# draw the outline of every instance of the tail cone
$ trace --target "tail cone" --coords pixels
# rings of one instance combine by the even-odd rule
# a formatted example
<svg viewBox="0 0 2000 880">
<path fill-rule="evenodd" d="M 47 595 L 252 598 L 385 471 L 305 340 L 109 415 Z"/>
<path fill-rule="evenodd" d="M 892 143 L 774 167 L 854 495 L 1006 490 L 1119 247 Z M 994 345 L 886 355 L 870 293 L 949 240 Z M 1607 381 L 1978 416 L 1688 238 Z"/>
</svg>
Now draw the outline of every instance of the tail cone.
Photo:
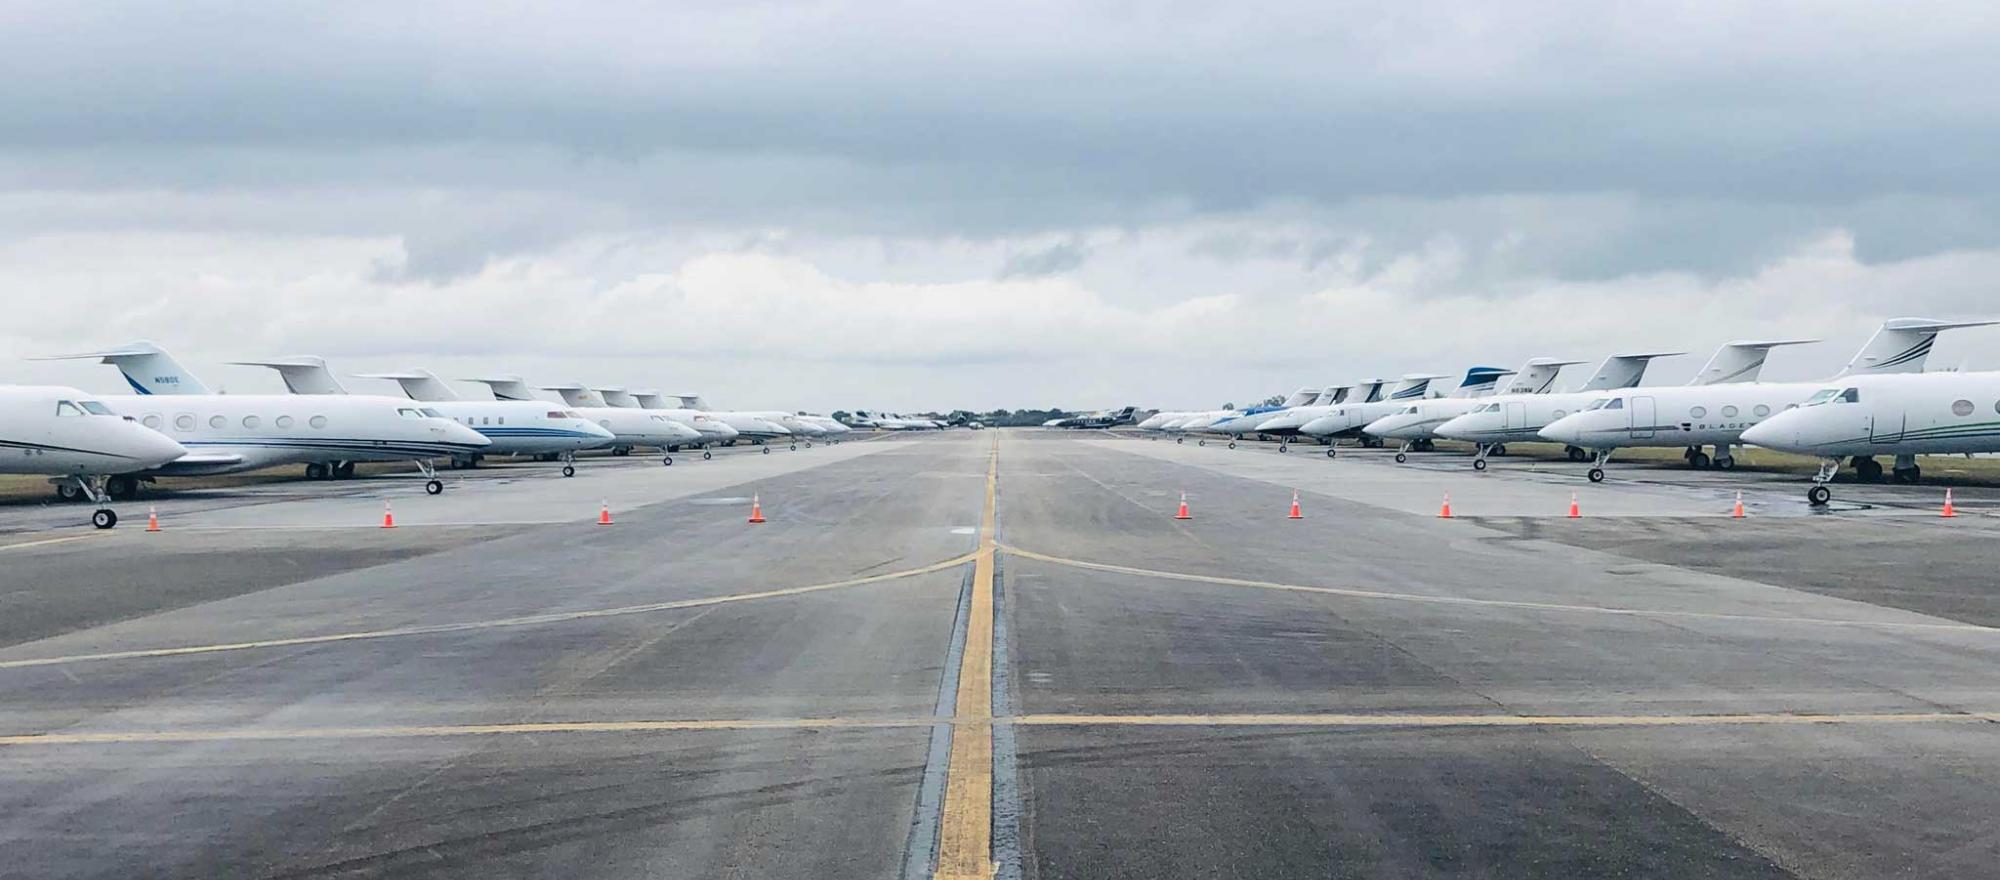
<svg viewBox="0 0 2000 880">
<path fill-rule="evenodd" d="M 761 504 L 759 496 L 753 494 L 753 508 L 747 522 L 754 524 L 764 523 L 766 521 L 761 511 Z"/>
</svg>

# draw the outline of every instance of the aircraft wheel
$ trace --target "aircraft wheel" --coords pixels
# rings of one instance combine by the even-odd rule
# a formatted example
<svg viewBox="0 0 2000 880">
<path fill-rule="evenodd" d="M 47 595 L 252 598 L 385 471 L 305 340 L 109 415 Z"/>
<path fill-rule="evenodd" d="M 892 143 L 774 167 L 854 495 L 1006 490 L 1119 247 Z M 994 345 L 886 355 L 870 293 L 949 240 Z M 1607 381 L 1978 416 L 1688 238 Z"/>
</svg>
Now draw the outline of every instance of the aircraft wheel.
<svg viewBox="0 0 2000 880">
<path fill-rule="evenodd" d="M 1830 489 L 1822 485 L 1815 485 L 1808 490 L 1807 497 L 1809 504 L 1814 507 L 1822 507 L 1827 505 L 1830 500 L 1831 494 Z"/>
<path fill-rule="evenodd" d="M 813 443 L 810 441 L 806 441 L 804 444 L 805 448 L 809 449 L 813 447 Z"/>
<path fill-rule="evenodd" d="M 84 496 L 82 489 L 73 483 L 64 483 L 56 485 L 55 492 L 59 500 L 71 502 L 82 500 Z"/>
<path fill-rule="evenodd" d="M 1505 444 L 1496 444 L 1488 453 L 1492 456 L 1506 456 L 1508 453 Z"/>
<path fill-rule="evenodd" d="M 629 455 L 630 451 L 629 447 L 624 447 L 613 447 L 611 451 L 611 455 L 618 457 Z"/>
<path fill-rule="evenodd" d="M 111 498 L 119 500 L 127 500 L 136 496 L 138 489 L 138 480 L 130 475 L 114 475 L 107 480 L 105 491 Z"/>
<path fill-rule="evenodd" d="M 1715 467 L 1725 470 L 1733 470 L 1736 465 L 1736 461 L 1733 456 L 1725 456 L 1716 457 L 1713 462 Z"/>
<path fill-rule="evenodd" d="M 1175 442 L 1178 444 L 1184 444 L 1184 437 L 1177 437 Z"/>
<path fill-rule="evenodd" d="M 712 452 L 705 450 L 702 453 L 702 460 L 712 460 Z"/>
<path fill-rule="evenodd" d="M 310 480 L 322 480 L 327 478 L 327 468 L 322 464 L 316 463 L 308 463 L 305 468 L 305 477 Z"/>
<path fill-rule="evenodd" d="M 114 510 L 106 509 L 98 509 L 92 515 L 91 520 L 94 527 L 101 530 L 111 529 L 117 524 L 118 518 Z"/>
<path fill-rule="evenodd" d="M 1698 469 L 1704 469 L 1710 467 L 1712 463 L 1710 456 L 1708 454 L 1700 452 L 1696 452 L 1691 454 L 1688 458 L 1689 465 L 1693 468 Z"/>
<path fill-rule="evenodd" d="M 1881 464 L 1871 459 L 1862 459 L 1856 461 L 1854 465 L 1857 476 L 1862 482 L 1878 482 L 1882 480 L 1883 470 Z"/>
<path fill-rule="evenodd" d="M 761 446 L 760 449 L 761 454 L 767 455 L 770 454 L 771 449 L 767 446 Z"/>
<path fill-rule="evenodd" d="M 671 455 L 666 455 L 662 457 L 662 466 L 672 466 L 673 463 L 673 459 Z"/>
<path fill-rule="evenodd" d="M 562 475 L 565 477 L 574 477 L 576 471 L 573 465 L 565 465 L 562 470 Z"/>
<path fill-rule="evenodd" d="M 444 485 L 440 480 L 432 479 L 425 484 L 425 490 L 427 494 L 435 496 L 441 494 L 444 489 Z"/>
<path fill-rule="evenodd" d="M 1336 458 L 1337 450 L 1335 447 L 1329 446 L 1324 453 L 1329 459 Z"/>
<path fill-rule="evenodd" d="M 791 451 L 798 451 L 798 444 L 794 443 L 795 444 L 790 444 L 789 449 Z"/>
<path fill-rule="evenodd" d="M 1487 469 L 1487 462 L 1483 459 L 1475 459 L 1472 464 L 1475 471 L 1483 471 Z"/>
<path fill-rule="evenodd" d="M 1590 482 L 1595 483 L 1601 483 L 1604 479 L 1605 474 L 1602 468 L 1593 467 L 1589 470 L 1587 475 Z"/>
<path fill-rule="evenodd" d="M 1205 447 L 1206 443 L 1206 439 L 1199 439 L 1197 445 L 1200 446 Z"/>
<path fill-rule="evenodd" d="M 1574 462 L 1582 462 L 1587 460 L 1589 456 L 1586 451 L 1579 447 L 1571 446 L 1565 447 L 1565 454 L 1568 460 Z"/>
<path fill-rule="evenodd" d="M 1920 482 L 1920 469 L 1916 467 L 1906 469 L 1894 469 L 1892 473 L 1895 482 L 1910 485 L 1914 485 Z"/>
<path fill-rule="evenodd" d="M 355 470 L 355 466 L 353 462 L 342 462 L 334 466 L 333 473 L 337 479 L 350 479 L 354 477 Z M 477 458 L 470 462 L 470 466 L 477 467 Z"/>
<path fill-rule="evenodd" d="M 1280 453 L 1288 453 L 1288 448 L 1287 444 L 1280 443 L 1276 450 Z"/>
<path fill-rule="evenodd" d="M 1407 455 L 1401 451 L 1395 454 L 1394 460 L 1398 463 L 1405 463 L 1407 460 Z"/>
<path fill-rule="evenodd" d="M 1231 441 L 1226 444 L 1228 449 L 1234 449 L 1237 447 L 1237 443 L 1235 441 Z"/>
</svg>

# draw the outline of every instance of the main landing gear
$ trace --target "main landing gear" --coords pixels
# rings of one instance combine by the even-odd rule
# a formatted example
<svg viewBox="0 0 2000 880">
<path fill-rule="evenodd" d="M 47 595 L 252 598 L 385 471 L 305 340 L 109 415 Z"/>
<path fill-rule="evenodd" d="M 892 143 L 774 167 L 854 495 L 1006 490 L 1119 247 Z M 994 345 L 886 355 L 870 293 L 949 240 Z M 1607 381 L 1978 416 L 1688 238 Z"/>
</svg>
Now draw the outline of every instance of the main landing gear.
<svg viewBox="0 0 2000 880">
<path fill-rule="evenodd" d="M 1568 461 L 1579 463 L 1586 461 L 1591 457 L 1589 452 L 1581 447 L 1573 446 L 1565 446 L 1565 455 Z"/>
<path fill-rule="evenodd" d="M 1712 467 L 1727 470 L 1732 469 L 1737 465 L 1729 445 L 1718 444 L 1713 458 L 1702 450 L 1701 446 L 1691 446 L 1684 451 L 1684 459 L 1691 468 L 1704 469 Z"/>
</svg>

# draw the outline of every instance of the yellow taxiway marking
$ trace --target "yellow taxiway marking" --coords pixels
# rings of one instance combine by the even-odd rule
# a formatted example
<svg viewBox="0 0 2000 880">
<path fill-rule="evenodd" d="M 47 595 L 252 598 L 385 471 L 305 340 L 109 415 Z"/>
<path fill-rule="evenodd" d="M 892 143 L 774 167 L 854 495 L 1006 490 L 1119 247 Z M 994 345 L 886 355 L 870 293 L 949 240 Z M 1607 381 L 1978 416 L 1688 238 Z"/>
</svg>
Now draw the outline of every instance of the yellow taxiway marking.
<svg viewBox="0 0 2000 880">
<path fill-rule="evenodd" d="M 1323 713 L 1104 715 L 1082 714 L 1034 714 L 995 719 L 988 714 L 975 718 L 853 718 L 849 717 L 571 721 L 357 727 L 90 731 L 0 735 L 0 746 L 103 745 L 259 741 L 297 741 L 478 736 L 727 731 L 867 729 L 916 729 L 946 723 L 971 735 L 965 739 L 988 742 L 994 724 L 1051 727 L 1255 727 L 1292 728 L 1627 728 L 1786 725 L 1878 725 L 1956 723 L 2000 723 L 2000 712 L 1929 712 L 1925 713 L 1770 713 L 1654 715 L 1336 714 Z M 975 849 L 968 853 L 975 875 L 990 859 L 990 851 Z M 953 846 L 991 844 L 988 834 L 975 834 Z M 944 850 L 941 845 L 939 876 L 945 876 Z M 986 808 L 977 811 L 990 818 L 990 793 Z"/>
<path fill-rule="evenodd" d="M 0 551 L 28 548 L 58 544 L 98 537 L 104 532 L 91 532 L 82 534 L 22 542 L 12 544 L 0 545 Z"/>
<path fill-rule="evenodd" d="M 97 661 L 168 657 L 267 648 L 358 641 L 406 636 L 537 625 L 701 607 L 738 602 L 785 597 L 860 586 L 928 574 L 953 568 L 975 560 L 979 553 L 969 553 L 926 566 L 832 582 L 738 594 L 570 612 L 557 612 L 508 618 L 252 641 L 84 654 L 18 660 L 0 661 L 0 670 Z"/>
<path fill-rule="evenodd" d="M 1828 626 L 1989 633 L 2000 632 L 1994 627 L 1951 622 L 1879 621 L 1657 609 L 1648 609 L 1400 593 L 1350 588 L 1302 585 L 1157 570 L 1059 557 L 1004 545 L 999 548 L 1009 555 L 1074 568 L 1153 578 L 1251 588 L 1413 603 L 1507 608 L 1536 611 L 1640 617 L 1803 624 Z"/>
<path fill-rule="evenodd" d="M 995 433 L 989 459 L 979 547 L 975 555 L 965 641 L 959 670 L 945 795 L 940 818 L 938 857 L 935 878 L 992 878 L 998 870 L 991 851 L 993 735 L 991 710 L 994 625 L 993 575 L 996 546 L 996 505 L 999 432 Z"/>
</svg>

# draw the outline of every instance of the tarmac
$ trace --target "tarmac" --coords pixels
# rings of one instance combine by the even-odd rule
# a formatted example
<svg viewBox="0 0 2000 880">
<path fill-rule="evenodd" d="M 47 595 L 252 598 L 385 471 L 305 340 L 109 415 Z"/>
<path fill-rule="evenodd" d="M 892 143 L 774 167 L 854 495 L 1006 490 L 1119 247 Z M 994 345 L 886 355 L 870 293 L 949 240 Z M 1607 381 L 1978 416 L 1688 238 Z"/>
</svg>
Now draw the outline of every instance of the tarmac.
<svg viewBox="0 0 2000 880">
<path fill-rule="evenodd" d="M 2000 589 L 1989 575 L 2000 491 L 1965 490 L 1955 519 L 1937 517 L 1941 486 L 1840 486 L 1831 510 L 1808 509 L 1800 480 L 1616 463 L 1606 483 L 1588 484 L 1579 465 L 1508 457 L 1475 475 L 1462 454 L 1419 454 L 1397 466 L 1386 451 L 1179 444 L 1119 432 L 963 431 L 875 436 L 826 448 L 584 461 L 573 480 L 531 463 L 452 472 L 441 497 L 407 477 L 183 491 L 120 506 L 126 521 L 108 534 L 81 527 L 83 507 L 37 503 L 0 506 L 0 876 L 92 877 L 548 876 L 1157 878 L 1166 877 L 1980 877 L 2000 863 Z M 157 506 L 164 531 L 143 532 L 145 504 Z M 1184 492 L 1193 519 L 1171 517 Z M 768 522 L 746 523 L 754 497 Z"/>
</svg>

